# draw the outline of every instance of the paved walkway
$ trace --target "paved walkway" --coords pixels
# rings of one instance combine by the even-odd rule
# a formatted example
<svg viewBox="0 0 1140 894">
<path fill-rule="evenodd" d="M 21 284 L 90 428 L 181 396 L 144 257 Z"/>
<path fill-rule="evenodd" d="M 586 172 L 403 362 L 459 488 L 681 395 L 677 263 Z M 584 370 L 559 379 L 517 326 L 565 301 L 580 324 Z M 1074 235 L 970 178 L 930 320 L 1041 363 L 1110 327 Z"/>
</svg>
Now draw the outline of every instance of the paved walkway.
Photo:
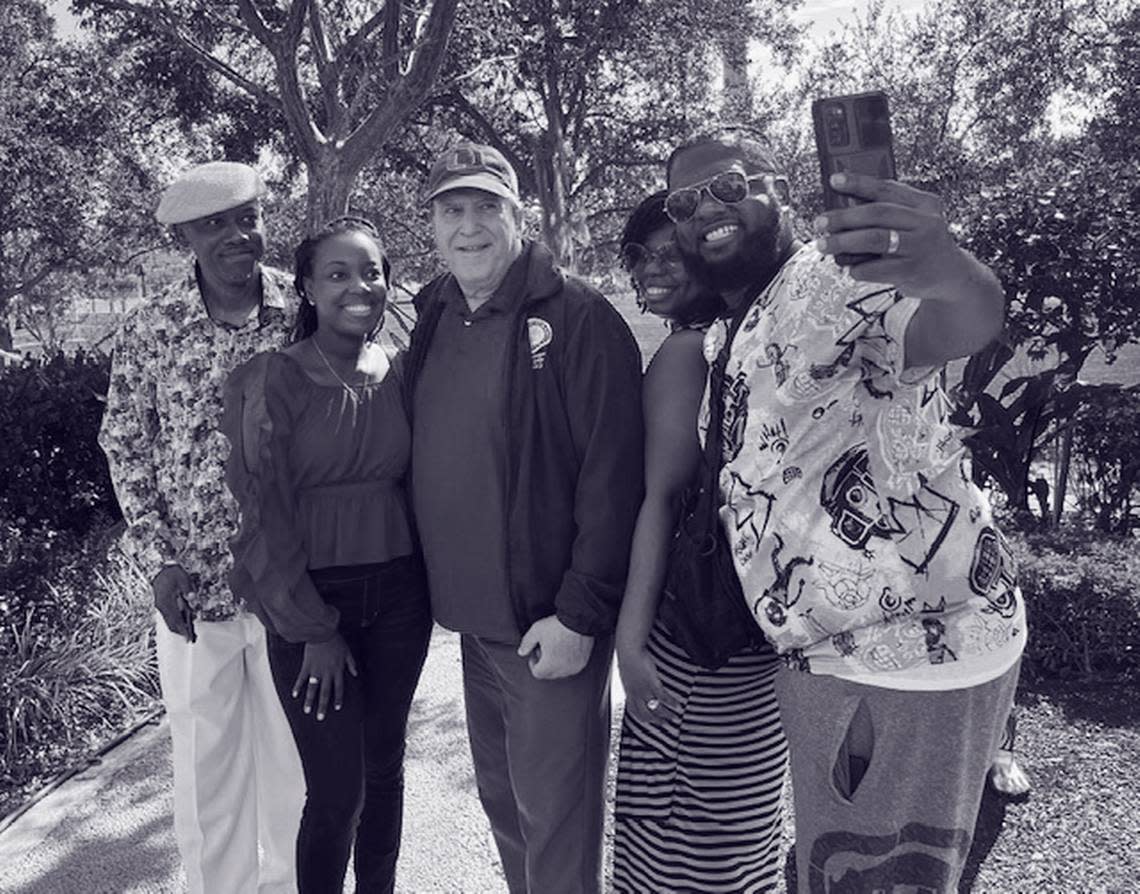
<svg viewBox="0 0 1140 894">
<path fill-rule="evenodd" d="M 146 894 L 185 891 L 172 831 L 169 733 L 165 720 L 148 726 L 106 755 L 103 760 L 48 794 L 0 835 L 0 892 L 7 894 Z M 489 828 L 478 802 L 464 729 L 458 637 L 437 628 L 411 716 L 407 760 L 407 807 L 397 889 L 402 894 L 461 892 L 468 894 L 498 894 L 506 890 Z"/>
</svg>

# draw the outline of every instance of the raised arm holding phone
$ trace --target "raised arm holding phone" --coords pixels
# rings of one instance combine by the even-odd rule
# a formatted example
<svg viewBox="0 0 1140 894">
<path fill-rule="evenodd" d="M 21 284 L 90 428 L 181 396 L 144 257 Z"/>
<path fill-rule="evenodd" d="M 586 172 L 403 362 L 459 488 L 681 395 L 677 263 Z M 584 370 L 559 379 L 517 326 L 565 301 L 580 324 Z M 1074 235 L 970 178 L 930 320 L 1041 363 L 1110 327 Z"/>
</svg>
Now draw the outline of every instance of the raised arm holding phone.
<svg viewBox="0 0 1140 894">
<path fill-rule="evenodd" d="M 821 240 L 802 247 L 794 238 L 778 166 L 765 146 L 739 131 L 694 140 L 673 151 L 667 176 L 677 240 L 703 278 L 746 314 L 729 344 L 723 325 L 709 329 L 704 356 L 728 350 L 724 384 L 724 457 L 721 514 L 749 609 L 785 662 L 775 684 L 791 756 L 796 822 L 796 858 L 800 891 L 813 890 L 822 878 L 842 878 L 859 890 L 902 883 L 946 891 L 955 887 L 968 851 L 984 781 L 1011 703 L 1027 629 L 1014 566 L 982 493 L 971 482 L 966 452 L 948 418 L 949 405 L 937 382 L 941 363 L 981 348 L 999 329 L 1004 298 L 995 276 L 954 242 L 937 196 L 858 170 L 826 171 L 829 189 L 862 202 L 826 211 L 816 224 Z M 734 172 L 749 183 L 745 195 L 711 186 Z M 848 133 L 864 133 L 853 119 Z"/>
</svg>

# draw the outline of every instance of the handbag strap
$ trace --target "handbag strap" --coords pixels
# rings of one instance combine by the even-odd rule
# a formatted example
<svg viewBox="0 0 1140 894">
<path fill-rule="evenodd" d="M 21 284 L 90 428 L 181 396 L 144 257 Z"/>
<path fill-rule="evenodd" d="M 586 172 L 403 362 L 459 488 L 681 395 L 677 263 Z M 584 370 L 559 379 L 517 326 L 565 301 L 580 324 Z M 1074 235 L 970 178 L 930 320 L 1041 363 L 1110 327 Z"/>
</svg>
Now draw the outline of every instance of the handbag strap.
<svg viewBox="0 0 1140 894">
<path fill-rule="evenodd" d="M 719 477 L 723 461 L 723 430 L 725 373 L 733 341 L 753 301 L 745 299 L 730 319 L 725 341 L 712 364 L 709 380 L 709 416 L 702 461 L 702 472 L 705 477 L 702 483 L 708 495 L 709 517 L 707 531 L 715 530 L 714 526 L 719 524 L 718 515 L 721 502 L 719 486 Z"/>
</svg>

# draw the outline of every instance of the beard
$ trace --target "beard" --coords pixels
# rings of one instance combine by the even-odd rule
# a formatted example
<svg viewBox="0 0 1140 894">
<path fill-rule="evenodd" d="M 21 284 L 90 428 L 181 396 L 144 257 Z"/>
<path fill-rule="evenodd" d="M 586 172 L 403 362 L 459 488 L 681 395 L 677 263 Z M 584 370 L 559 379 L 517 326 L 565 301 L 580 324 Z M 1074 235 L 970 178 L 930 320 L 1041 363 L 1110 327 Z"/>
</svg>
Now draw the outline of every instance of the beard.
<svg viewBox="0 0 1140 894">
<path fill-rule="evenodd" d="M 712 263 L 698 254 L 688 259 L 694 276 L 705 286 L 723 294 L 747 289 L 752 294 L 758 294 L 771 280 L 782 266 L 793 240 L 789 228 L 780 222 L 762 232 L 749 233 L 737 252 L 731 256 Z"/>
</svg>

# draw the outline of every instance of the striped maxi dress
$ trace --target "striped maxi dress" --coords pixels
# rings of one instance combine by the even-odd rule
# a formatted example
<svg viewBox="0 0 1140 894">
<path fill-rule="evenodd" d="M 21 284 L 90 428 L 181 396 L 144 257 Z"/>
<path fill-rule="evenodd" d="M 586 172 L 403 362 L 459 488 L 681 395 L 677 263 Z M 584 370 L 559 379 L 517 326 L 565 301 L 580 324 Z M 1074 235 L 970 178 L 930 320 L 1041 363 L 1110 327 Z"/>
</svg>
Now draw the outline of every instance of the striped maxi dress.
<svg viewBox="0 0 1140 894">
<path fill-rule="evenodd" d="M 713 672 L 693 663 L 658 619 L 647 643 L 665 690 L 684 708 L 680 720 L 660 725 L 645 725 L 626 714 L 622 725 L 616 787 L 613 889 L 616 894 L 750 894 L 775 890 L 780 875 L 781 809 L 787 751 L 773 686 L 779 659 L 771 649 L 734 656 L 725 666 Z"/>
</svg>

